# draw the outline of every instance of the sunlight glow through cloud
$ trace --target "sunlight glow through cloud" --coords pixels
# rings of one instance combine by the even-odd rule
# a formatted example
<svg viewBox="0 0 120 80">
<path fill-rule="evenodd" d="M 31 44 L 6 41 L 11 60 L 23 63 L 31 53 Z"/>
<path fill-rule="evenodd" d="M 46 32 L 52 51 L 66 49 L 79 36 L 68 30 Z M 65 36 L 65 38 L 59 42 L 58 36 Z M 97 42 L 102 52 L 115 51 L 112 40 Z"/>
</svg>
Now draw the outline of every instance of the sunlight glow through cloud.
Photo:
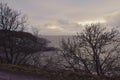
<svg viewBox="0 0 120 80">
<path fill-rule="evenodd" d="M 55 30 L 59 30 L 63 31 L 64 29 L 58 26 L 54 25 L 50 25 L 46 27 L 48 28 L 46 29 Z"/>
<path fill-rule="evenodd" d="M 105 23 L 108 22 L 104 19 L 95 19 L 97 20 L 92 20 L 86 21 L 88 20 L 84 21 L 81 21 L 77 22 L 78 24 L 83 26 L 91 24 L 101 23 Z"/>
</svg>

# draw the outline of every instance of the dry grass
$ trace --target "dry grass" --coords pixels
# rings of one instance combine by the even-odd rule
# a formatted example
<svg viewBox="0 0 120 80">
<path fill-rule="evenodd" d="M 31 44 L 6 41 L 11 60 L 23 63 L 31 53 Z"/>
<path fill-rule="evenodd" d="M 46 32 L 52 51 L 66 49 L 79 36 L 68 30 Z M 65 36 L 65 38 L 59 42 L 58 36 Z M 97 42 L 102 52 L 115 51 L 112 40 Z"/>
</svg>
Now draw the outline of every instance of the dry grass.
<svg viewBox="0 0 120 80">
<path fill-rule="evenodd" d="M 6 70 L 12 72 L 22 73 L 36 75 L 48 78 L 51 80 L 120 80 L 120 76 L 115 76 L 111 77 L 101 76 L 100 77 L 95 75 L 85 74 L 83 74 L 75 72 L 63 70 L 57 71 L 50 70 L 41 68 L 37 68 L 30 66 L 15 65 L 7 64 L 0 64 L 0 70 Z"/>
</svg>

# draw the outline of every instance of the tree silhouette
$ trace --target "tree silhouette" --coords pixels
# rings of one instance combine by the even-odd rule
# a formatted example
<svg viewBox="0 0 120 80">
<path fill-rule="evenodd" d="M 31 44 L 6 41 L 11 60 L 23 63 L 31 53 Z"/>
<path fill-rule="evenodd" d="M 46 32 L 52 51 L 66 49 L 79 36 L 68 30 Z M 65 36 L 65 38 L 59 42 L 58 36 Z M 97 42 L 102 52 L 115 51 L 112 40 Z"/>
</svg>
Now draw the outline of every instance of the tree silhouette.
<svg viewBox="0 0 120 80">
<path fill-rule="evenodd" d="M 88 73 L 91 73 L 96 72 L 98 76 L 99 75 L 104 75 L 104 74 L 112 71 L 115 67 L 119 67 L 118 62 L 120 58 L 120 45 L 118 31 L 114 29 L 112 29 L 109 31 L 105 28 L 101 27 L 101 25 L 99 24 L 90 24 L 92 25 L 87 25 L 87 27 L 81 33 L 77 33 L 77 36 L 74 36 L 72 41 L 68 39 L 67 41 L 63 40 L 62 43 L 62 47 L 61 45 L 62 50 L 61 50 L 65 58 L 69 63 L 72 68 L 78 70 L 82 68 L 83 69 Z"/>
<path fill-rule="evenodd" d="M 31 34 L 32 33 L 24 32 L 24 30 L 26 22 L 25 18 L 19 13 L 17 12 L 19 11 L 15 11 L 5 4 L 1 3 L 0 6 L 0 45 L 1 57 L 2 62 L 3 60 L 2 58 L 4 58 L 4 62 L 5 60 L 7 63 L 16 64 L 22 64 L 26 63 L 26 62 L 28 59 L 31 53 L 32 54 L 36 52 L 45 51 L 47 47 L 47 40 L 43 38 L 40 38 Z"/>
</svg>

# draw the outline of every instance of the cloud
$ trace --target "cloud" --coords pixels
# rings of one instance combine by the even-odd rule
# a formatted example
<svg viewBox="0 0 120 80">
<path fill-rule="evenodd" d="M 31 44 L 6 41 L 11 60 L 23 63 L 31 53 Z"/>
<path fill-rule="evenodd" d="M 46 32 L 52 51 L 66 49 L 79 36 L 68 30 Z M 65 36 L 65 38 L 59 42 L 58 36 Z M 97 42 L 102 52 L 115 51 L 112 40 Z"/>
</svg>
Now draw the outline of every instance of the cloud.
<svg viewBox="0 0 120 80">
<path fill-rule="evenodd" d="M 80 32 L 83 28 L 83 26 L 79 25 L 76 21 L 72 21 L 63 19 L 59 20 L 61 19 L 54 21 L 45 23 L 45 24 L 40 26 L 43 26 L 38 28 L 41 30 L 40 33 L 45 35 L 49 34 L 47 35 L 69 35 L 76 34 L 76 32 Z"/>
<path fill-rule="evenodd" d="M 57 23 L 63 27 L 66 31 L 68 31 L 69 34 L 76 34 L 76 32 L 80 32 L 83 28 L 84 27 L 80 25 L 75 21 L 71 20 L 67 20 L 61 19 L 63 20 L 57 20 Z"/>
<path fill-rule="evenodd" d="M 64 28 L 63 29 L 60 25 L 50 22 L 52 23 L 48 22 L 50 23 L 46 23 L 42 25 L 40 25 L 42 26 L 38 28 L 41 29 L 40 34 L 45 35 L 62 35 L 66 33 L 64 32 L 66 32 Z"/>
<path fill-rule="evenodd" d="M 81 20 L 88 21 L 93 19 L 91 18 L 95 18 L 96 21 L 97 17 L 103 16 L 104 19 L 107 21 L 107 24 L 114 25 L 119 25 L 120 23 L 120 12 L 111 13 L 106 15 L 104 15 L 107 13 L 114 10 L 120 11 L 120 0 L 1 0 L 1 1 L 6 3 L 7 2 L 9 6 L 13 8 L 13 9 L 20 10 L 24 14 L 28 15 L 28 21 L 30 25 L 37 27 L 40 31 L 41 34 L 51 35 L 69 34 L 76 34 L 76 32 L 80 32 L 84 27 L 78 24 L 78 22 L 83 21 Z"/>
<path fill-rule="evenodd" d="M 120 12 L 118 11 L 114 11 L 116 12 L 113 12 L 105 16 L 104 18 L 107 22 L 107 24 L 114 27 L 115 26 L 120 26 Z"/>
<path fill-rule="evenodd" d="M 51 24 L 47 24 L 46 27 L 47 29 L 60 31 L 64 31 L 64 28 L 63 28 L 58 25 Z"/>
</svg>

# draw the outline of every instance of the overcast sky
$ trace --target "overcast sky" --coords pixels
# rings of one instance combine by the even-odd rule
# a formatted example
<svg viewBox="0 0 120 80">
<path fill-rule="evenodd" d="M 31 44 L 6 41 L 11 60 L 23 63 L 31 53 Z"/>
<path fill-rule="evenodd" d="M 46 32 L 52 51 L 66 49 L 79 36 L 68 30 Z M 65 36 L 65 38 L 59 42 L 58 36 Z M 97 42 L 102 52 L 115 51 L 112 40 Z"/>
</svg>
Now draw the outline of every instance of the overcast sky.
<svg viewBox="0 0 120 80">
<path fill-rule="evenodd" d="M 120 22 L 120 0 L 0 0 L 0 2 L 7 3 L 8 3 L 9 6 L 14 9 L 22 12 L 22 13 L 27 15 L 28 19 L 29 26 L 33 26 L 40 30 L 40 34 L 49 35 L 58 35 L 69 34 L 73 34 L 81 30 L 83 25 L 89 23 L 93 23 L 97 22 L 109 24 L 113 26 L 113 25 L 118 26 Z"/>
</svg>

